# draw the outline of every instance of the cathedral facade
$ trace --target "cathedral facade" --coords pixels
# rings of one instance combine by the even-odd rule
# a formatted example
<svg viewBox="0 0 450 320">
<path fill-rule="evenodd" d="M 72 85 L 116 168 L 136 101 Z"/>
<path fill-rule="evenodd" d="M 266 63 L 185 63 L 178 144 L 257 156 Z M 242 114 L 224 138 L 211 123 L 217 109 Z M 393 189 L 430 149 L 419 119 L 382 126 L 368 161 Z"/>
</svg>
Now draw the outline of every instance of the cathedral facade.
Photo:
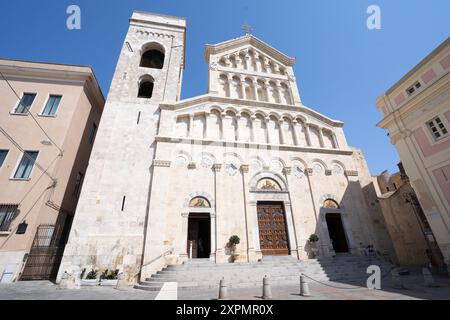
<svg viewBox="0 0 450 320">
<path fill-rule="evenodd" d="M 373 245 L 376 250 L 389 253 L 392 249 L 375 193 L 370 188 L 372 181 L 362 152 L 347 145 L 342 122 L 316 112 L 302 103 L 293 68 L 295 60 L 250 34 L 214 45 L 206 45 L 205 55 L 209 76 L 207 94 L 181 101 L 180 96 L 185 59 L 186 20 L 179 18 L 134 11 L 122 49 L 100 125 L 68 242 L 59 273 L 80 274 L 83 269 L 121 269 L 129 283 L 144 279 L 167 265 L 182 263 L 188 259 L 204 258 L 220 263 L 228 263 L 235 258 L 240 263 L 256 261 L 268 255 L 290 255 L 302 261 L 317 255 L 328 256 L 343 253 L 360 255 L 366 246 Z M 235 235 L 241 239 L 235 251 L 231 250 L 228 239 Z M 310 236 L 316 234 L 320 240 L 314 244 L 309 242 Z"/>
</svg>

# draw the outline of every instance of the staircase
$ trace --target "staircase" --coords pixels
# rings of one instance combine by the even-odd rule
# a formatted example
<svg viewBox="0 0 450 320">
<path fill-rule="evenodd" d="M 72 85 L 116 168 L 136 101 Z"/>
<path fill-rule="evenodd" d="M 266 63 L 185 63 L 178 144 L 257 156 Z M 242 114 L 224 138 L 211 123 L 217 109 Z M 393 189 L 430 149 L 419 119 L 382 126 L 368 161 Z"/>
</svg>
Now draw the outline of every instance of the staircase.
<svg viewBox="0 0 450 320">
<path fill-rule="evenodd" d="M 137 284 L 134 288 L 152 291 L 159 291 L 165 282 L 177 282 L 179 290 L 212 289 L 218 288 L 220 279 L 225 278 L 229 288 L 240 288 L 261 286 L 263 277 L 267 275 L 270 279 L 273 286 L 299 284 L 299 274 L 303 273 L 319 281 L 331 281 L 344 284 L 359 285 L 364 285 L 369 275 L 365 273 L 369 265 L 378 265 L 381 269 L 382 276 L 391 271 L 392 265 L 375 257 L 344 255 L 338 255 L 333 258 L 323 258 L 299 261 L 290 256 L 266 256 L 260 262 L 246 263 L 215 264 L 208 259 L 198 259 L 190 260 L 182 265 L 169 266 L 158 272 L 151 277 Z"/>
</svg>

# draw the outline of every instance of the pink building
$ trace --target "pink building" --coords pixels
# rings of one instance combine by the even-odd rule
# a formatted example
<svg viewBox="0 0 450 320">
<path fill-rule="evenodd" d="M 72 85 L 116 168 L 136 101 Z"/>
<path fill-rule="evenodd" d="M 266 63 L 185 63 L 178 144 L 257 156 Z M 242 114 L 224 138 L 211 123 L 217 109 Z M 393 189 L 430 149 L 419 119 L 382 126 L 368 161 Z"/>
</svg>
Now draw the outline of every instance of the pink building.
<svg viewBox="0 0 450 320">
<path fill-rule="evenodd" d="M 450 120 L 450 37 L 438 47 L 377 100 L 377 106 L 385 118 L 378 123 L 379 127 L 387 129 L 392 143 L 396 146 L 405 170 L 418 197 L 421 205 L 448 267 L 450 264 Z"/>
<path fill-rule="evenodd" d="M 17 280 L 50 279 L 55 276 L 64 248 L 78 201 L 80 191 L 104 105 L 104 98 L 91 68 L 90 67 L 8 60 L 0 60 L 0 243 L 0 282 L 5 283 Z"/>
</svg>

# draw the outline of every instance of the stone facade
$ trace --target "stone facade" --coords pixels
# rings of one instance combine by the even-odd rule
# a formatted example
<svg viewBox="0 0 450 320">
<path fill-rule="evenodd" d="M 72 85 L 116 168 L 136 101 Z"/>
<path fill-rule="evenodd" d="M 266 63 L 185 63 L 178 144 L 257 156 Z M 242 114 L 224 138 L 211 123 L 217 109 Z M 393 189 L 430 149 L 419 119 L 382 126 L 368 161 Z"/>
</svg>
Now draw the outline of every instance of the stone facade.
<svg viewBox="0 0 450 320">
<path fill-rule="evenodd" d="M 388 130 L 392 144 L 396 147 L 404 167 L 438 243 L 446 263 L 450 266 L 450 120 L 450 39 L 448 38 L 437 48 L 377 100 L 377 106 L 384 118 L 377 125 Z"/>
<path fill-rule="evenodd" d="M 228 263 L 231 253 L 227 244 L 231 235 L 238 235 L 241 241 L 236 250 L 240 262 L 258 261 L 263 254 L 258 207 L 261 203 L 282 203 L 286 234 L 279 239 L 286 242 L 287 253 L 299 259 L 307 259 L 311 254 L 308 239 L 311 234 L 319 235 L 320 255 L 331 256 L 336 253 L 330 237 L 327 215 L 332 214 L 341 221 L 343 241 L 350 253 L 361 254 L 361 248 L 371 244 L 381 252 L 391 253 L 392 249 L 389 237 L 383 223 L 375 223 L 383 219 L 379 206 L 370 205 L 376 198 L 368 168 L 361 152 L 348 146 L 343 131 L 343 123 L 320 114 L 302 103 L 292 67 L 296 61 L 250 35 L 206 47 L 205 57 L 209 67 L 208 94 L 179 101 L 184 64 L 185 19 L 134 12 L 111 87 L 69 241 L 60 269 L 60 276 L 64 271 L 77 276 L 84 268 L 121 269 L 129 283 L 144 279 L 169 264 L 180 264 L 191 256 L 193 247 L 200 255 L 202 246 L 209 248 L 207 258 L 219 263 Z M 149 48 L 161 48 L 165 58 L 161 69 L 139 67 L 141 59 Z M 154 84 L 152 98 L 137 98 L 142 79 L 149 79 Z M 206 243 L 189 238 L 194 227 L 204 230 Z M 202 223 L 194 224 L 196 218 L 208 222 L 208 227 L 197 227 Z M 334 203 L 334 207 L 325 207 L 325 203 Z M 268 185 L 260 187 L 265 178 Z"/>
<path fill-rule="evenodd" d="M 437 269 L 443 270 L 443 258 L 429 224 L 425 216 L 414 191 L 410 184 L 409 179 L 403 170 L 403 166 L 399 163 L 400 172 L 390 175 L 388 171 L 384 171 L 380 176 L 374 178 L 375 184 L 386 225 L 393 243 L 396 261 L 399 265 L 406 266 L 431 266 Z"/>
</svg>

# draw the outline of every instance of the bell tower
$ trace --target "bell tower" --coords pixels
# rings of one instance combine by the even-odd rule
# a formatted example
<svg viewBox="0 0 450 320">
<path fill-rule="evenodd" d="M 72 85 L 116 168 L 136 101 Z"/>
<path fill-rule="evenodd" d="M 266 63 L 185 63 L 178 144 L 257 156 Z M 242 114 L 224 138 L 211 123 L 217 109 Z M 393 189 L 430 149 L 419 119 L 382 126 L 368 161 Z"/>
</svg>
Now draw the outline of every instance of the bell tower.
<svg viewBox="0 0 450 320">
<path fill-rule="evenodd" d="M 150 187 L 152 177 L 151 168 L 154 158 L 155 148 L 161 110 L 159 106 L 164 103 L 173 103 L 179 100 L 184 67 L 186 19 L 143 12 L 133 12 L 110 88 L 83 185 L 69 238 L 59 272 L 58 280 L 66 272 L 73 275 L 81 273 L 82 268 L 103 268 L 123 270 L 129 282 L 135 282 L 141 266 Z"/>
<path fill-rule="evenodd" d="M 185 60 L 185 39 L 186 21 L 181 18 L 138 12 L 134 12 L 130 20 L 130 25 L 122 49 L 108 97 L 108 101 L 118 101 L 139 104 L 150 104 L 162 102 L 174 102 L 179 101 Z"/>
</svg>

